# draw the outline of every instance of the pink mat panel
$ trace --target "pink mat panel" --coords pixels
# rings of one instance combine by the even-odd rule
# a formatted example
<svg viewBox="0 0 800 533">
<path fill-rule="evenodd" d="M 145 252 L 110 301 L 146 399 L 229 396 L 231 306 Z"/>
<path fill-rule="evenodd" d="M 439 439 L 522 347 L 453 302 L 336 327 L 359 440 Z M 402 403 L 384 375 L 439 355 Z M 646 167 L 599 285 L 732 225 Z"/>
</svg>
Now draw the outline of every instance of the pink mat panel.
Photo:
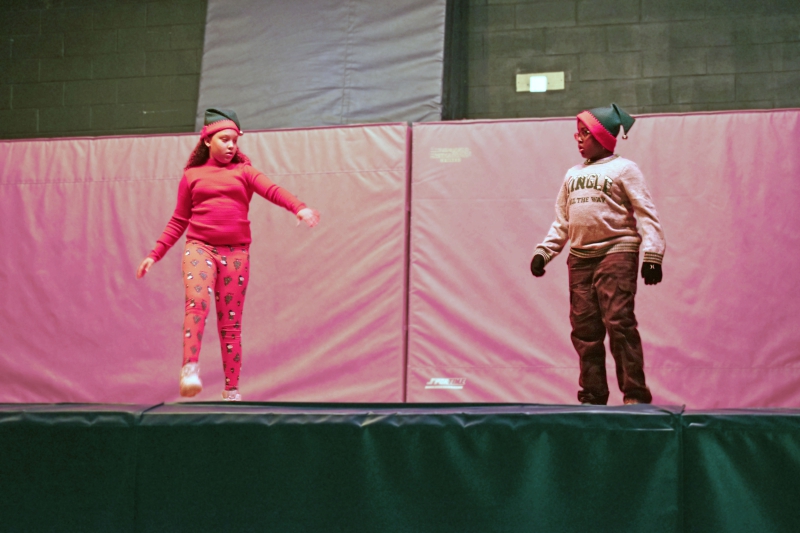
<svg viewBox="0 0 800 533">
<path fill-rule="evenodd" d="M 154 244 L 173 211 L 182 168 L 197 140 L 196 135 L 0 142 L 0 241 L 6 246 L 0 257 L 0 284 L 5 302 L 0 311 L 0 402 L 90 402 L 153 403 L 178 400 L 178 378 L 181 361 L 183 292 L 178 244 L 141 281 L 134 278 L 135 269 Z M 405 265 L 408 125 L 395 124 L 246 133 L 239 145 L 258 168 L 322 213 L 322 223 L 315 228 L 297 227 L 292 214 L 255 196 L 252 203 L 251 280 L 243 323 L 245 352 L 240 386 L 245 400 L 261 401 L 397 402 L 403 399 Z M 222 387 L 222 375 L 214 312 L 210 314 L 200 362 L 205 386 L 198 400 L 219 400 Z"/>
<path fill-rule="evenodd" d="M 647 378 L 657 404 L 685 404 L 691 408 L 742 407 L 797 407 L 800 403 L 800 275 L 800 152 L 797 148 L 799 110 L 679 115 L 640 116 L 627 141 L 619 140 L 617 152 L 637 162 L 646 176 L 668 240 L 663 282 L 655 287 L 639 283 L 637 314 L 644 345 Z M 507 402 L 576 403 L 578 360 L 570 341 L 566 251 L 551 263 L 544 278 L 534 279 L 527 268 L 534 248 L 544 237 L 554 217 L 554 200 L 567 168 L 581 161 L 573 136 L 575 119 L 414 124 L 409 305 L 408 402 Z M 622 403 L 608 353 L 611 404 Z"/>
<path fill-rule="evenodd" d="M 296 227 L 292 215 L 256 197 L 253 202 L 253 275 L 247 303 L 242 391 L 247 400 L 388 402 L 451 401 L 575 403 L 578 360 L 570 343 L 565 253 L 549 264 L 545 278 L 535 279 L 527 271 L 531 253 L 552 222 L 555 196 L 566 168 L 578 161 L 571 119 L 415 124 L 409 289 L 404 292 L 408 127 L 400 124 L 247 133 L 240 144 L 257 166 L 323 213 L 318 228 Z M 177 400 L 183 300 L 178 252 L 173 250 L 141 281 L 132 275 L 171 215 L 181 169 L 197 138 L 193 135 L 0 142 L 0 236 L 7 249 L 0 256 L 0 285 L 5 300 L 0 313 L 0 402 L 109 402 L 148 403 Z M 657 403 L 696 407 L 796 407 L 800 402 L 800 329 L 793 325 L 800 309 L 798 242 L 800 156 L 795 148 L 800 110 L 639 117 L 629 141 L 619 141 L 619 153 L 638 162 L 648 180 L 668 239 L 662 285 L 638 288 L 637 314 L 644 343 L 647 377 Z M 199 400 L 217 400 L 222 383 L 213 314 L 201 359 L 206 389 Z M 405 296 L 409 299 L 408 363 L 405 367 L 403 321 Z M 612 381 L 612 405 L 622 400 Z"/>
</svg>

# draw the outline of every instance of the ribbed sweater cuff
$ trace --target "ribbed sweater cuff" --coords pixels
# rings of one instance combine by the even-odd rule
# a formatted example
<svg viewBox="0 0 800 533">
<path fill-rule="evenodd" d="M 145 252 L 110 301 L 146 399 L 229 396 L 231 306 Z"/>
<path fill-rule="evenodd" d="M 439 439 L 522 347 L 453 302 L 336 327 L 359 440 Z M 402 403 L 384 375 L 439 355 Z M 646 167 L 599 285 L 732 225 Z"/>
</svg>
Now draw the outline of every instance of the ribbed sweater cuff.
<svg viewBox="0 0 800 533">
<path fill-rule="evenodd" d="M 553 257 L 543 248 L 536 248 L 534 254 L 534 256 L 539 255 L 543 257 L 546 266 L 548 264 Z"/>
<path fill-rule="evenodd" d="M 643 258 L 643 262 L 649 262 L 651 263 L 662 264 L 663 258 L 663 254 L 652 252 L 645 252 Z"/>
</svg>

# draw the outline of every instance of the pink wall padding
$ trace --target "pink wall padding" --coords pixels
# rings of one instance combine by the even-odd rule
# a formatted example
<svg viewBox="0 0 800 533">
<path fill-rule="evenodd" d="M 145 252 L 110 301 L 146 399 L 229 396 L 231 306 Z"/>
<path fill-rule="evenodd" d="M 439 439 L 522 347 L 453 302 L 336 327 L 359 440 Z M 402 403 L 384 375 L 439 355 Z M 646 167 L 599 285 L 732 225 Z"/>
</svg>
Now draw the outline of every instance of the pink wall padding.
<svg viewBox="0 0 800 533">
<path fill-rule="evenodd" d="M 639 117 L 628 140 L 619 140 L 616 152 L 637 162 L 644 173 L 660 215 L 667 240 L 663 282 L 655 287 L 639 282 L 636 311 L 644 346 L 647 379 L 657 404 L 685 404 L 692 408 L 743 407 L 795 407 L 800 404 L 800 259 L 800 163 L 798 110 Z M 555 198 L 567 168 L 581 161 L 573 135 L 575 119 L 414 124 L 409 305 L 408 402 L 482 401 L 502 402 L 577 403 L 578 359 L 570 341 L 566 251 L 549 264 L 544 278 L 534 279 L 528 270 L 533 248 L 543 239 L 554 217 Z M 612 405 L 621 403 L 609 351 L 607 355 Z"/>
<path fill-rule="evenodd" d="M 0 402 L 113 402 L 150 404 L 178 400 L 184 298 L 180 262 L 183 239 L 141 280 L 135 280 L 135 269 L 155 243 L 173 211 L 182 168 L 197 141 L 197 135 L 0 142 L 0 272 L 4 304 L 0 308 Z M 408 125 L 383 125 L 245 133 L 239 145 L 259 169 L 323 214 L 317 228 L 297 227 L 294 215 L 256 196 L 252 200 L 251 278 L 243 323 L 244 358 L 240 387 L 245 401 L 397 402 L 403 399 L 405 265 Z M 200 361 L 205 388 L 197 400 L 220 400 L 223 384 L 215 314 L 210 314 Z"/>
</svg>

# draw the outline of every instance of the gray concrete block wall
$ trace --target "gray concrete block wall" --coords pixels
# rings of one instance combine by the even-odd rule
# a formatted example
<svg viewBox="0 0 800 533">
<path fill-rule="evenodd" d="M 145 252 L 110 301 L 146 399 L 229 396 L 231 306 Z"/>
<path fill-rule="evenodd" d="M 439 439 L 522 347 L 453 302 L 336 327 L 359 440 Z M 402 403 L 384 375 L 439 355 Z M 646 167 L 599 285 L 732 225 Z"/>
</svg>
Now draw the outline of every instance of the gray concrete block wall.
<svg viewBox="0 0 800 533">
<path fill-rule="evenodd" d="M 181 132 L 193 131 L 198 94 L 206 13 L 206 0 L 0 0 L 0 138 L 115 135 Z"/>
<path fill-rule="evenodd" d="M 472 118 L 506 118 L 574 115 L 583 109 L 617 102 L 632 113 L 700 111 L 800 107 L 800 0 L 469 0 L 469 53 L 467 117 Z M 545 93 L 516 93 L 515 74 L 564 70 L 567 89 Z"/>
<path fill-rule="evenodd" d="M 633 113 L 791 107 L 800 107 L 800 0 L 469 0 L 467 117 L 472 118 L 501 118 L 573 115 L 583 109 L 615 101 Z M 206 0 L 0 0 L 0 138 L 185 132 L 193 131 L 203 47 Z M 516 73 L 565 71 L 566 90 L 541 94 L 515 93 Z"/>
</svg>

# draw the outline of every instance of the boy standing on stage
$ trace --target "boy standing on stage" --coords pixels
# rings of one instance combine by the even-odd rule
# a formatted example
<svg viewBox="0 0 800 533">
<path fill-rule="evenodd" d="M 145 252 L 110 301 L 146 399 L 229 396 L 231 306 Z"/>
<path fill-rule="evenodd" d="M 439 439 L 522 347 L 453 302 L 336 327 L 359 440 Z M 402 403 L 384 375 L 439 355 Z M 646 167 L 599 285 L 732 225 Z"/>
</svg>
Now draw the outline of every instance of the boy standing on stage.
<svg viewBox="0 0 800 533">
<path fill-rule="evenodd" d="M 531 273 L 537 277 L 544 275 L 546 264 L 561 252 L 568 239 L 571 244 L 567 263 L 569 268 L 571 340 L 580 358 L 580 371 L 578 399 L 581 403 L 606 405 L 609 394 L 606 376 L 604 338 L 608 331 L 611 352 L 615 361 L 618 384 L 626 404 L 650 403 L 653 397 L 645 383 L 642 346 L 634 312 L 639 248 L 645 252 L 641 273 L 646 285 L 654 285 L 662 280 L 661 265 L 666 246 L 656 210 L 641 172 L 635 163 L 613 153 L 621 126 L 625 137 L 636 120 L 615 104 L 585 111 L 577 115 L 577 132 L 574 136 L 584 163 L 568 169 L 556 201 L 556 218 L 543 242 L 537 246 L 531 264 Z M 637 219 L 641 233 L 637 229 Z"/>
</svg>

